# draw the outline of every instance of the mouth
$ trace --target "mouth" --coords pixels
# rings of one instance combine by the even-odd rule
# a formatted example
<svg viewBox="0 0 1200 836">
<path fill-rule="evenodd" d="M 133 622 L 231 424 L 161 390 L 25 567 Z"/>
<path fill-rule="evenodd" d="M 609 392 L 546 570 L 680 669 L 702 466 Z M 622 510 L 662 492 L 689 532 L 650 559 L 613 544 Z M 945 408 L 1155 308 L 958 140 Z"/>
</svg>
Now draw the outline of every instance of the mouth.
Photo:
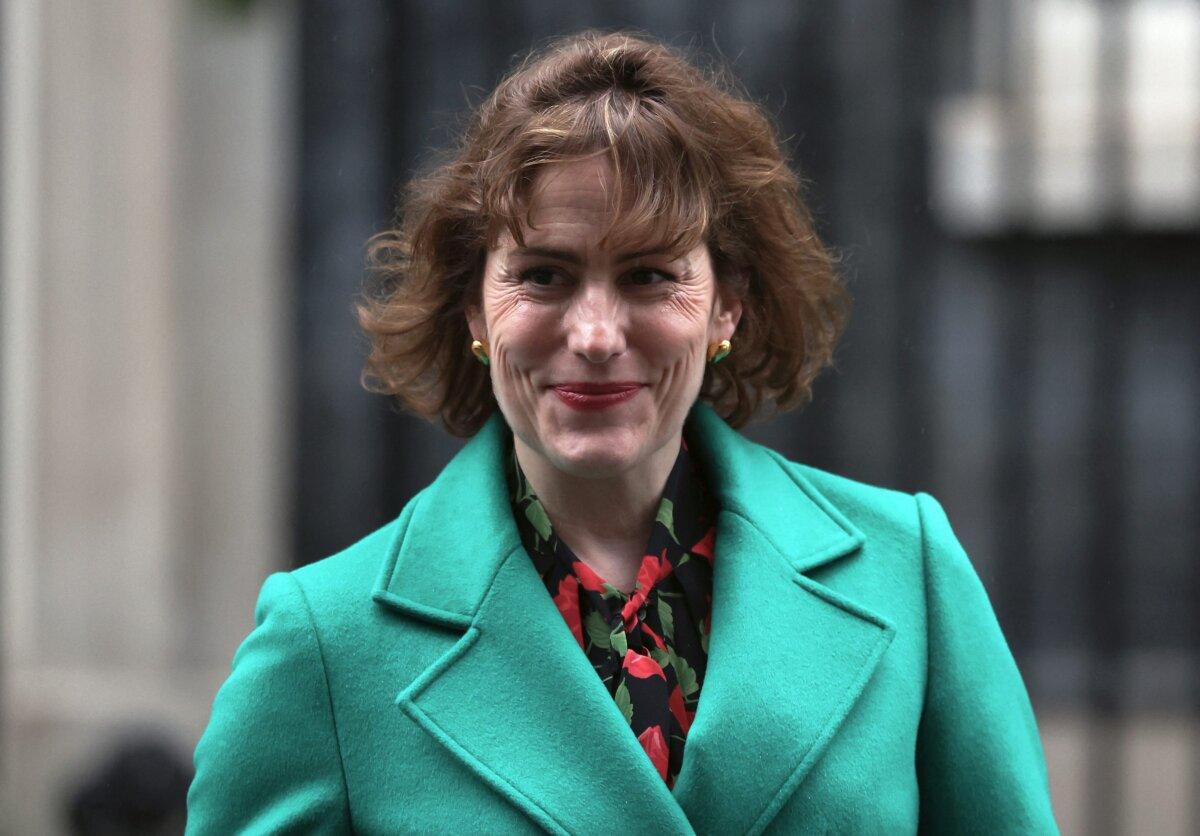
<svg viewBox="0 0 1200 836">
<path fill-rule="evenodd" d="M 576 382 L 551 386 L 556 390 L 581 395 L 601 395 L 618 394 L 639 388 L 646 384 L 630 381 L 608 383 L 596 383 Z"/>
<path fill-rule="evenodd" d="M 644 388 L 644 384 L 595 384 L 588 386 L 581 384 L 568 384 L 568 385 L 550 387 L 562 402 L 573 409 L 587 412 L 607 409 L 630 401 Z M 591 390 L 586 392 L 576 390 L 577 385 Z"/>
</svg>

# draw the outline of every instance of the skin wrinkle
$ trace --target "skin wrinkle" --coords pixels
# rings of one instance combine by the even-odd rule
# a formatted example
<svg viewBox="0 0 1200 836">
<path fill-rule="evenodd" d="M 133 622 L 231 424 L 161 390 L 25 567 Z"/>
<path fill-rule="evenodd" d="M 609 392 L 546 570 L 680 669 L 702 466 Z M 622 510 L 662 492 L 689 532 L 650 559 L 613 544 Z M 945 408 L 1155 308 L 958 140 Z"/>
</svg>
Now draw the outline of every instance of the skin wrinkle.
<svg viewBox="0 0 1200 836">
<path fill-rule="evenodd" d="M 466 313 L 472 336 L 488 342 L 493 391 L 514 437 L 518 461 L 561 538 L 594 570 L 621 588 L 631 588 L 670 471 L 678 453 L 683 424 L 703 382 L 708 345 L 734 336 L 742 305 L 717 282 L 707 248 L 703 243 L 676 258 L 663 253 L 620 264 L 618 252 L 598 246 L 614 206 L 613 167 L 603 156 L 586 160 L 551 164 L 540 170 L 529 202 L 531 226 L 521 228 L 527 246 L 570 251 L 583 259 L 580 266 L 541 256 L 516 254 L 517 244 L 506 230 L 487 253 L 482 284 L 483 311 L 472 305 Z M 585 413 L 570 409 L 546 385 L 574 381 L 636 380 L 649 383 L 632 400 L 607 410 Z M 539 285 L 521 275 L 536 267 Z"/>
</svg>

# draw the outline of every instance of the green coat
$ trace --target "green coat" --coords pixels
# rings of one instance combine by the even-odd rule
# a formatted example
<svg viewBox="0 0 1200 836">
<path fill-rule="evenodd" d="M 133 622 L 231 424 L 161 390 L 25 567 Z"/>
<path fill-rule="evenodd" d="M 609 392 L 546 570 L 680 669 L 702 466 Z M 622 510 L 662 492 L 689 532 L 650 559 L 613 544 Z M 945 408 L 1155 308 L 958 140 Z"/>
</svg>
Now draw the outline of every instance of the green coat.
<svg viewBox="0 0 1200 836">
<path fill-rule="evenodd" d="M 256 626 L 238 649 L 194 755 L 196 773 L 188 795 L 188 834 L 277 833 L 838 833 L 1056 833 L 1043 751 L 1028 695 L 980 580 L 935 498 L 869 486 L 788 460 L 736 432 L 706 404 L 697 401 L 686 420 L 719 502 L 708 670 L 675 788 L 668 791 L 552 601 L 520 543 L 504 481 L 502 447 L 509 429 L 498 411 L 395 520 L 333 557 L 265 579 L 255 611 Z"/>
</svg>

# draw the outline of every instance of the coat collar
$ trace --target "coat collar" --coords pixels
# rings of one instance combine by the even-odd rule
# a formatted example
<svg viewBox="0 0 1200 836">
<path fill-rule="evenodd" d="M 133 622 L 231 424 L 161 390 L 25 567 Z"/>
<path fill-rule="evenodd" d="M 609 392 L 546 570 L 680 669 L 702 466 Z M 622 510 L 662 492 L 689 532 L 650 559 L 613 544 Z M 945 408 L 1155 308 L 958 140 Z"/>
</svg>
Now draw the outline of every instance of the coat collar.
<svg viewBox="0 0 1200 836">
<path fill-rule="evenodd" d="M 896 630 L 887 619 L 806 576 L 806 572 L 860 552 L 865 536 L 775 451 L 742 437 L 709 406 L 698 400 L 687 415 L 689 445 L 719 503 L 708 670 L 675 788 L 668 791 L 554 605 L 521 544 L 505 482 L 503 451 L 510 431 L 499 410 L 402 513 L 372 594 L 375 601 L 413 617 L 465 631 L 459 642 L 398 694 L 396 704 L 482 779 L 549 832 L 594 830 L 597 822 L 627 821 L 629 830 L 660 833 L 761 833 L 804 779 L 864 689 Z"/>
</svg>

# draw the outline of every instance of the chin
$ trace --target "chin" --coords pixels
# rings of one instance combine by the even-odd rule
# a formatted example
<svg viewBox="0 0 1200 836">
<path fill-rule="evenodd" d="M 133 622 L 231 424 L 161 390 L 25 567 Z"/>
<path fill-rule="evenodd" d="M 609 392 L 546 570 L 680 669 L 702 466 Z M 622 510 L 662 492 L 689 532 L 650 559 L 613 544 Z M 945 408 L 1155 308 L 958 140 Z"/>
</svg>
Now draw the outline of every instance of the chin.
<svg viewBox="0 0 1200 836">
<path fill-rule="evenodd" d="M 563 428 L 556 437 L 553 452 L 563 470 L 583 476 L 619 472 L 628 468 L 636 456 L 641 444 L 641 434 L 638 428 L 625 426 L 611 426 L 591 428 Z"/>
</svg>

